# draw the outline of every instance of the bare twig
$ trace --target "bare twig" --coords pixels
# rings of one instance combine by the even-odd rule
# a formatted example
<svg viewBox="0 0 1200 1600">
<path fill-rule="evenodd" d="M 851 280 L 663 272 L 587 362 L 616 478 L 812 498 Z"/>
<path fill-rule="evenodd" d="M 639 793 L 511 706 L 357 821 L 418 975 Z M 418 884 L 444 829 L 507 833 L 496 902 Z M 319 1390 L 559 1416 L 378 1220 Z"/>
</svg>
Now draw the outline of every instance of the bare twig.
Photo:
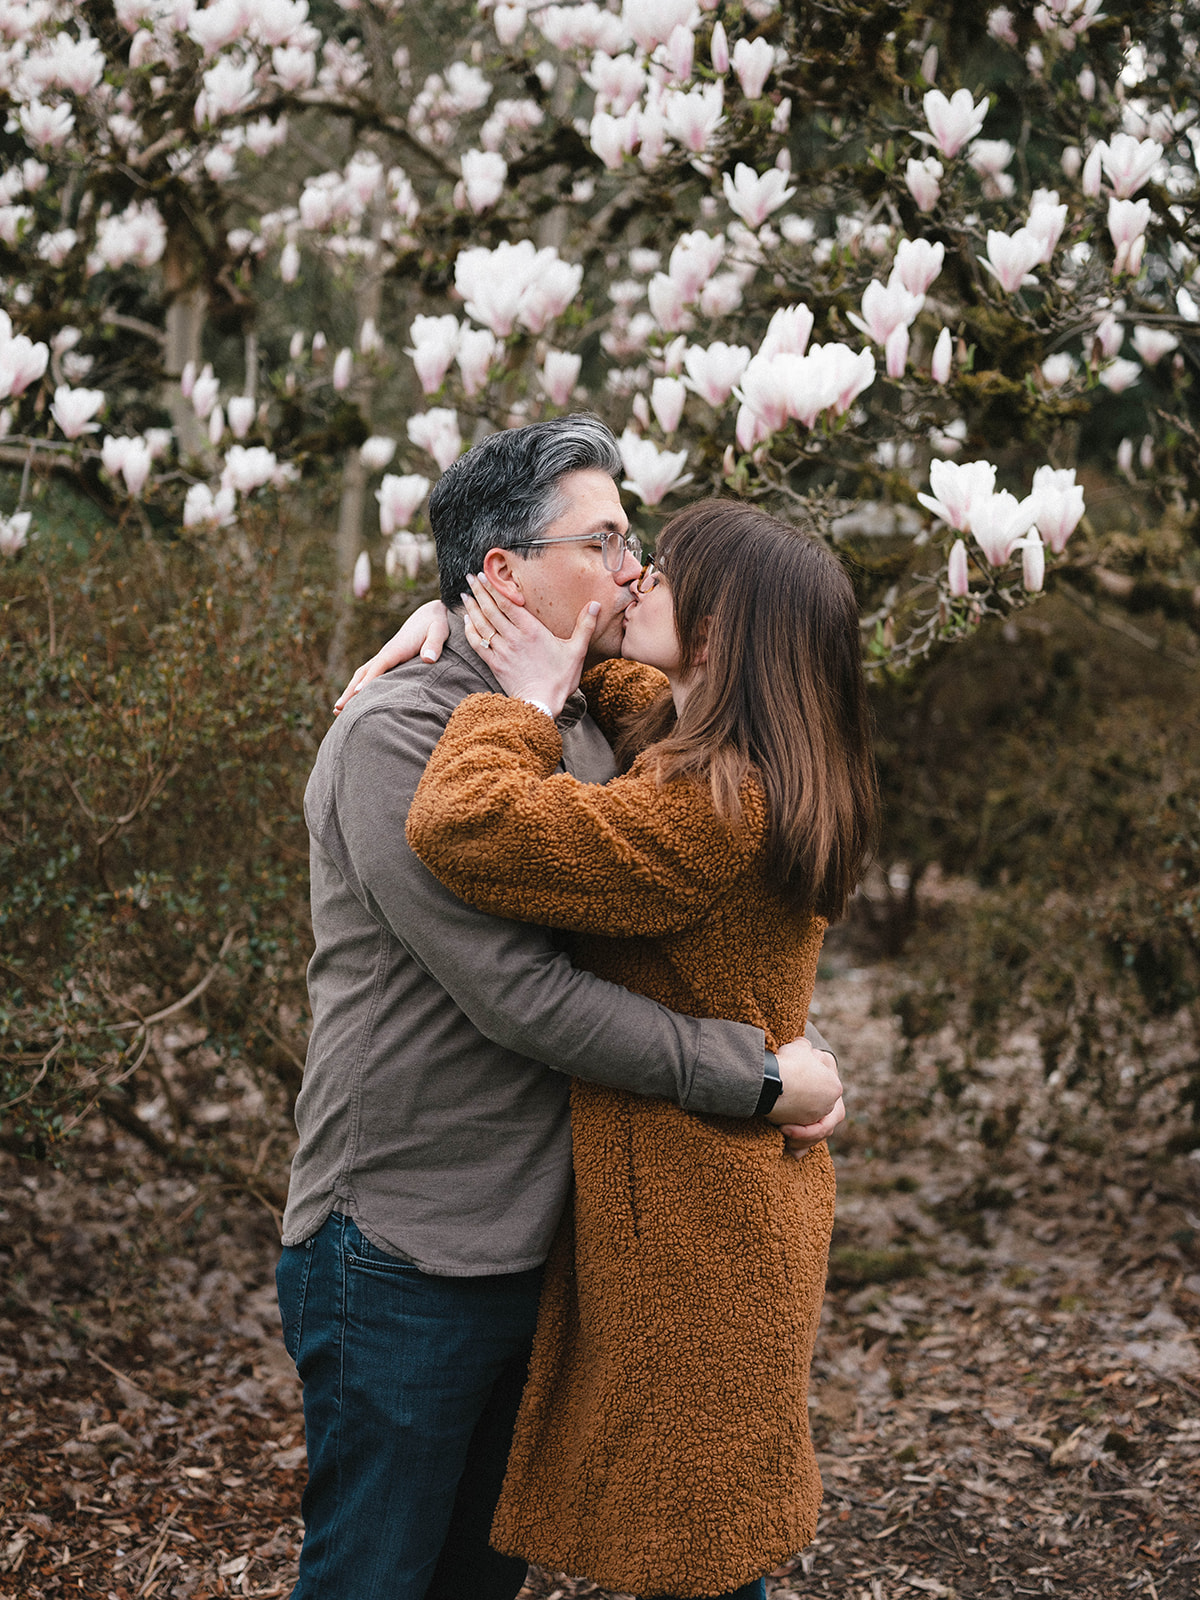
<svg viewBox="0 0 1200 1600">
<path fill-rule="evenodd" d="M 39 1070 L 32 1082 L 24 1091 L 8 1101 L 0 1105 L 0 1112 L 6 1111 L 32 1096 L 37 1087 L 46 1075 L 50 1064 L 62 1047 L 66 1036 L 61 1036 L 42 1059 Z"/>
<path fill-rule="evenodd" d="M 51 587 L 44 573 L 39 573 L 39 577 L 46 594 L 48 614 L 48 644 L 47 653 L 49 658 L 53 658 L 56 651 L 56 626 L 54 605 Z"/>
<path fill-rule="evenodd" d="M 101 320 L 104 324 L 136 333 L 160 346 L 166 345 L 166 331 L 146 321 L 126 314 L 108 310 L 101 314 Z"/>
<path fill-rule="evenodd" d="M 168 1018 L 183 1009 L 204 993 L 220 971 L 223 960 L 236 936 L 243 930 L 243 924 L 237 924 L 227 932 L 213 964 L 203 978 L 183 996 L 166 1007 L 147 1017 L 139 1017 L 133 1021 L 115 1024 L 116 1029 L 145 1029 Z"/>
</svg>

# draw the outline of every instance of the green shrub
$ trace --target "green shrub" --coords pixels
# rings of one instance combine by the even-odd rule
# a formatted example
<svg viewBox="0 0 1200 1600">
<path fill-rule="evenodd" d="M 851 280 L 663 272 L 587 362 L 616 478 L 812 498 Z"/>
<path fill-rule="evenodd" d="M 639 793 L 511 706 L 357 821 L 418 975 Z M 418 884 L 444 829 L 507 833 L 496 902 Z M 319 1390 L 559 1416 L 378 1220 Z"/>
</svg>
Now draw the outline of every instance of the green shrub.
<svg viewBox="0 0 1200 1600">
<path fill-rule="evenodd" d="M 330 714 L 323 659 L 330 623 L 331 576 L 319 539 L 264 515 L 241 531 L 237 555 L 186 542 L 153 545 L 131 530 L 102 530 L 91 540 L 44 537 L 0 571 L 5 630 L 0 653 L 0 881 L 0 1138 L 10 1151 L 57 1160 L 89 1111 L 98 1109 L 179 1164 L 267 1176 L 266 1141 L 286 1139 L 285 1114 L 298 1084 L 305 1039 L 304 969 L 310 946 L 302 788 Z"/>
<path fill-rule="evenodd" d="M 1062 599 L 1050 598 L 1017 626 L 991 627 L 906 682 L 878 689 L 879 752 L 887 813 L 883 860 L 903 863 L 915 887 L 936 868 L 974 880 L 979 890 L 967 896 L 927 895 L 933 918 L 921 937 L 936 974 L 901 998 L 901 1023 L 906 1040 L 936 1032 L 953 1014 L 966 1066 L 994 1053 L 1005 1030 L 1028 1018 L 1037 1030 L 1046 1078 L 1111 1109 L 1132 1111 L 1144 1093 L 1169 1077 L 1180 1082 L 1189 1124 L 1167 1135 L 1177 1145 L 1200 1144 L 1200 778 L 1200 656 L 1193 636 L 1156 619 L 1167 648 L 1154 652 L 1108 630 Z M 1012 1135 L 993 1119 L 985 1131 L 995 1143 Z M 1165 1025 L 1176 1041 L 1168 1057 L 1161 1053 Z"/>
</svg>

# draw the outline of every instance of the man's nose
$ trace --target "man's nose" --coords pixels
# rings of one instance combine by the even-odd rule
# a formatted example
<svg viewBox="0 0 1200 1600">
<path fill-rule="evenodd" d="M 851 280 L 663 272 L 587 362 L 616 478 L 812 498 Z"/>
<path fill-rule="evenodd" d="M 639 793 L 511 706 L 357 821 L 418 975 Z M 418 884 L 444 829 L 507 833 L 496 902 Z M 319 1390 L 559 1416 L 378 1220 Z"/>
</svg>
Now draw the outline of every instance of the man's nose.
<svg viewBox="0 0 1200 1600">
<path fill-rule="evenodd" d="M 631 550 L 626 546 L 621 566 L 613 576 L 616 583 L 622 587 L 630 585 L 638 578 L 642 569 L 641 563 Z"/>
</svg>

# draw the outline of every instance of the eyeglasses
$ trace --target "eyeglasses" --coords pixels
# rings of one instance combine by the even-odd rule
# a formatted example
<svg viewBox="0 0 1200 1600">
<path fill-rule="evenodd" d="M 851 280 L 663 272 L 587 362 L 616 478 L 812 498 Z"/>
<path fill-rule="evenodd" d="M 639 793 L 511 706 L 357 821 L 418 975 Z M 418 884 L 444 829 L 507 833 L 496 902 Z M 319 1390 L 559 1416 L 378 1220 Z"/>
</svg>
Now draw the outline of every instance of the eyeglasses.
<svg viewBox="0 0 1200 1600">
<path fill-rule="evenodd" d="M 646 594 L 652 591 L 660 581 L 665 581 L 666 576 L 659 558 L 652 554 L 642 567 L 639 577 L 635 581 L 632 587 L 637 594 Z"/>
<path fill-rule="evenodd" d="M 631 530 L 623 535 L 612 529 L 601 532 L 553 538 L 541 538 L 518 541 L 508 544 L 505 548 L 515 550 L 525 548 L 571 543 L 600 543 L 604 568 L 611 573 L 619 572 L 627 554 L 632 554 L 639 563 L 642 557 L 642 547 L 640 539 Z"/>
</svg>

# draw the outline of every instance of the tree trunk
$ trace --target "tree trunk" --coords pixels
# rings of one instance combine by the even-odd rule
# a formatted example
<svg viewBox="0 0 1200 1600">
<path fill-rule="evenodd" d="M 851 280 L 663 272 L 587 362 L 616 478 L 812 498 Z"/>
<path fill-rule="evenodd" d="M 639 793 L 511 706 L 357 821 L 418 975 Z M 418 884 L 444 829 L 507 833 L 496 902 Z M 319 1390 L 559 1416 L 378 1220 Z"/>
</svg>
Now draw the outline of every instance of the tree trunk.
<svg viewBox="0 0 1200 1600">
<path fill-rule="evenodd" d="M 350 675 L 349 642 L 354 603 L 352 587 L 353 569 L 363 545 L 363 514 L 366 496 L 367 473 L 358 450 L 354 449 L 345 461 L 335 545 L 337 577 L 334 620 L 326 666 L 328 680 L 339 689 Z M 381 233 L 385 215 L 383 200 L 375 200 L 371 251 L 364 259 L 356 300 L 355 343 L 356 355 L 355 374 L 346 398 L 356 404 L 369 429 L 377 381 L 374 370 L 366 365 L 358 347 L 364 324 L 370 319 L 377 327 L 382 305 L 382 256 Z"/>
<path fill-rule="evenodd" d="M 163 360 L 167 377 L 163 387 L 163 403 L 172 419 L 180 458 L 199 455 L 208 450 L 207 432 L 180 390 L 178 380 L 186 364 L 190 361 L 200 366 L 202 351 L 202 336 L 207 300 L 203 287 L 192 285 L 175 296 L 169 303 L 166 314 L 166 342 Z"/>
</svg>

